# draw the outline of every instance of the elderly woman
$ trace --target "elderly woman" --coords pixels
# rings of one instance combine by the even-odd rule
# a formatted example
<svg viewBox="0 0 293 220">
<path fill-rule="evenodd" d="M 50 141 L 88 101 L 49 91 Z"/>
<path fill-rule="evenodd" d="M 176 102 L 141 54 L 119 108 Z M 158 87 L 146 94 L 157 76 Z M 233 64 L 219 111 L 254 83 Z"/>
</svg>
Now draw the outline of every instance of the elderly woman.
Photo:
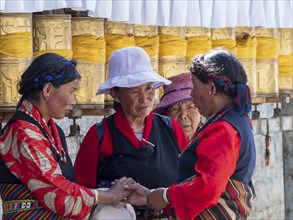
<svg viewBox="0 0 293 220">
<path fill-rule="evenodd" d="M 210 118 L 196 133 L 194 141 L 181 153 L 177 182 L 167 188 L 159 188 L 151 192 L 138 186 L 136 193 L 131 194 L 127 200 L 138 203 L 146 202 L 137 195 L 147 195 L 147 204 L 153 209 L 158 211 L 171 204 L 174 218 L 182 220 L 201 219 L 245 219 L 249 216 L 251 209 L 251 201 L 254 195 L 252 181 L 256 160 L 255 145 L 251 125 L 248 114 L 251 109 L 251 102 L 250 91 L 247 85 L 247 76 L 242 66 L 235 56 L 225 50 L 213 50 L 208 53 L 199 55 L 193 60 L 190 70 L 192 75 L 193 88 L 190 94 L 201 115 Z"/>
<path fill-rule="evenodd" d="M 181 74 L 174 76 L 168 78 L 172 83 L 163 87 L 164 89 L 164 93 L 159 103 L 153 111 L 162 115 L 166 115 L 171 117 L 178 121 L 187 137 L 190 143 L 192 141 L 196 131 L 202 124 L 202 118 L 199 113 L 198 109 L 196 108 L 190 95 L 192 89 L 191 74 L 189 73 L 181 73 Z"/>
<path fill-rule="evenodd" d="M 78 183 L 88 187 L 96 188 L 124 176 L 131 177 L 136 181 L 149 188 L 155 188 L 161 186 L 168 186 L 175 183 L 179 161 L 178 156 L 183 148 L 187 147 L 188 141 L 182 129 L 176 120 L 169 117 L 157 115 L 152 113 L 153 105 L 155 94 L 155 89 L 172 82 L 153 72 L 148 55 L 142 48 L 136 47 L 129 47 L 112 52 L 109 62 L 109 74 L 108 78 L 100 87 L 97 94 L 105 93 L 110 94 L 114 99 L 114 105 L 118 112 L 106 118 L 100 123 L 92 126 L 87 133 L 82 143 L 76 158 L 75 167 L 77 175 L 76 177 Z"/>
</svg>

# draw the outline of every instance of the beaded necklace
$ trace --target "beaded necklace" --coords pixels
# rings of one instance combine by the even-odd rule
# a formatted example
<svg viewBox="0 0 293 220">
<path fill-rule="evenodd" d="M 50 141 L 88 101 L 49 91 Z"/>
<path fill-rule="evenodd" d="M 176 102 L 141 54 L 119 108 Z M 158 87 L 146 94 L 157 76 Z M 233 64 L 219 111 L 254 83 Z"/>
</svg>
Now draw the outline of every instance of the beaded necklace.
<svg viewBox="0 0 293 220">
<path fill-rule="evenodd" d="M 54 150 L 57 154 L 59 156 L 60 160 L 62 163 L 66 163 L 67 161 L 66 157 L 66 153 L 62 146 L 62 145 L 58 131 L 56 126 L 53 120 L 49 120 L 49 125 L 51 129 L 52 132 L 50 132 L 50 130 L 45 121 L 41 116 L 37 109 L 36 111 L 37 115 L 42 120 L 40 120 L 32 114 L 29 112 L 21 108 L 17 109 L 27 114 L 31 117 L 38 122 L 45 132 L 45 135 L 46 137 L 49 141 Z M 54 141 L 55 143 L 55 144 L 53 143 Z"/>
</svg>

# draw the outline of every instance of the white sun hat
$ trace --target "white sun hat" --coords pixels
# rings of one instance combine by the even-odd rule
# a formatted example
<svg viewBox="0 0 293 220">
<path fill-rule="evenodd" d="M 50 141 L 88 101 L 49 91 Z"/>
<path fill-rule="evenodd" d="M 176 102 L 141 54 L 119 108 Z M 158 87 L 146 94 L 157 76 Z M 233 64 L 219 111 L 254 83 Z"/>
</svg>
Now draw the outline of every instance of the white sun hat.
<svg viewBox="0 0 293 220">
<path fill-rule="evenodd" d="M 102 93 L 110 94 L 109 90 L 114 87 L 124 87 L 128 88 L 140 86 L 148 83 L 153 82 L 155 89 L 165 85 L 170 85 L 171 81 L 161 76 L 153 71 L 150 63 L 150 59 L 148 55 L 142 48 L 138 47 L 126 47 L 128 48 L 119 49 L 113 52 L 110 57 L 109 64 L 108 74 L 108 78 L 99 88 L 96 94 L 104 94 Z"/>
</svg>

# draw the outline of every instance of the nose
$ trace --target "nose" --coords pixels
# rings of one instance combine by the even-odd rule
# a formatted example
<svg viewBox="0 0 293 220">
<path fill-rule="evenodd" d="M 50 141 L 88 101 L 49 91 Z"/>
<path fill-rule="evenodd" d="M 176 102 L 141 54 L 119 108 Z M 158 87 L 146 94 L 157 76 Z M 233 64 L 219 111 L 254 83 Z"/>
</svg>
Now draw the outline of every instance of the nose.
<svg viewBox="0 0 293 220">
<path fill-rule="evenodd" d="M 71 103 L 73 106 L 76 105 L 76 98 L 74 94 L 72 101 L 72 103 Z"/>
<path fill-rule="evenodd" d="M 187 110 L 185 108 L 181 108 L 179 113 L 179 117 L 177 118 L 182 119 L 187 119 Z"/>
<path fill-rule="evenodd" d="M 141 103 L 144 103 L 146 99 L 147 95 L 146 94 L 142 92 L 140 95 L 140 99 L 139 99 Z"/>
</svg>

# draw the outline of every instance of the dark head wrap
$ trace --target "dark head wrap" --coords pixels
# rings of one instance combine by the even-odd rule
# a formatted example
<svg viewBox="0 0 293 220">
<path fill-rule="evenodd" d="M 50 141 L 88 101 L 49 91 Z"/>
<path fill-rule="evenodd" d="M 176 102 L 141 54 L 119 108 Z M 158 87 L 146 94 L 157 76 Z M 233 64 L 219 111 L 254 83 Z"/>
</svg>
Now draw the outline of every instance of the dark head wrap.
<svg viewBox="0 0 293 220">
<path fill-rule="evenodd" d="M 63 57 L 57 54 L 51 53 L 46 53 L 36 58 L 25 71 L 22 75 L 19 83 L 18 84 L 18 90 L 22 97 L 18 103 L 17 109 L 24 99 L 29 98 L 38 101 L 39 97 L 38 94 L 43 88 L 46 84 L 51 83 L 56 89 L 62 85 L 81 78 L 79 73 L 76 68 L 77 62 L 74 60 L 69 61 Z"/>
<path fill-rule="evenodd" d="M 213 50 L 205 54 L 201 54 L 194 58 L 191 65 L 190 69 L 191 73 L 197 77 L 200 81 L 206 84 L 209 81 L 213 81 L 218 91 L 224 94 L 233 99 L 234 104 L 238 110 L 240 115 L 248 114 L 251 110 L 251 99 L 250 90 L 248 86 L 246 85 L 247 81 L 247 76 L 243 67 L 239 61 L 234 55 L 229 52 L 225 50 Z"/>
</svg>

